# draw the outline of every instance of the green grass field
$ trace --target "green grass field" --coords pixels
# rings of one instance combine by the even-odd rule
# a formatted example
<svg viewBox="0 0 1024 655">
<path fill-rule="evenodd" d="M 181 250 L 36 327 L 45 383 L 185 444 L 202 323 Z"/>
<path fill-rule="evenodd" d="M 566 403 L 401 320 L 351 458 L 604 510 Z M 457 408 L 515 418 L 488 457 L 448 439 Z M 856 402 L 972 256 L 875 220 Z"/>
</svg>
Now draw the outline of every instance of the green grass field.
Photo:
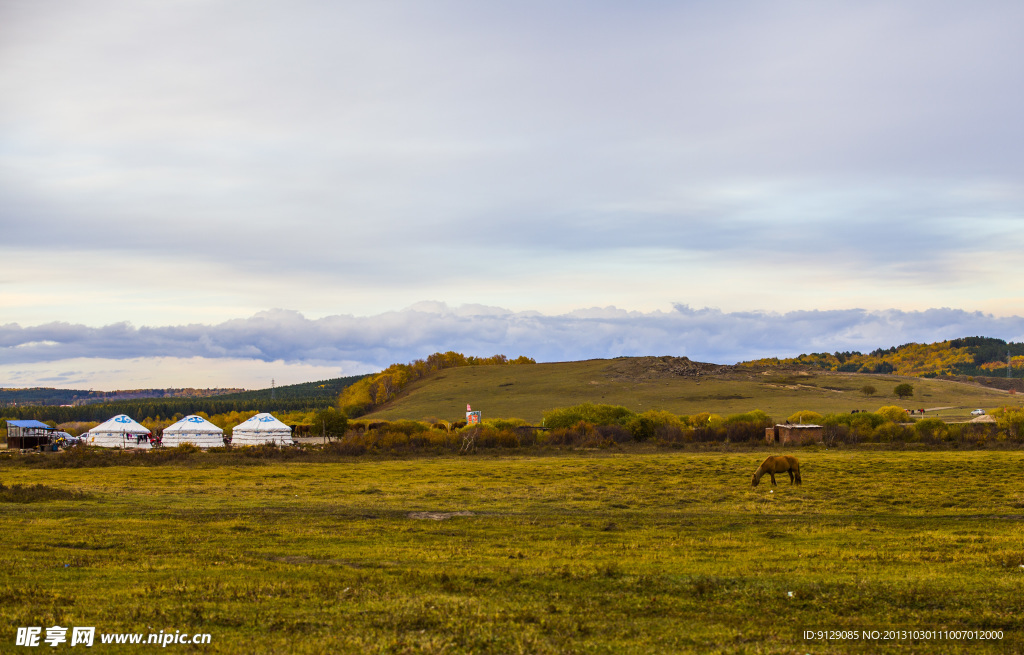
<svg viewBox="0 0 1024 655">
<path fill-rule="evenodd" d="M 2 484 L 39 484 L 85 492 L 85 499 L 0 504 L 0 652 L 12 652 L 18 626 L 96 626 L 99 632 L 179 630 L 212 634 L 212 643 L 201 647 L 170 645 L 165 652 L 272 653 L 665 653 L 1019 652 L 1024 649 L 1024 452 L 800 451 L 805 485 L 749 488 L 749 477 L 768 450 L 742 452 L 606 452 L 527 457 L 488 456 L 330 463 L 218 465 L 218 454 L 197 454 L 185 463 L 155 467 L 32 469 L 11 458 L 0 465 Z M 930 630 L 1003 630 L 1002 640 L 804 640 L 804 630 Z M 91 652 L 126 652 L 132 647 L 95 645 Z"/>
<path fill-rule="evenodd" d="M 688 415 L 706 412 L 728 415 L 759 409 L 780 420 L 800 410 L 812 410 L 823 414 L 861 409 L 871 411 L 892 403 L 907 408 L 954 408 L 930 414 L 946 419 L 968 419 L 971 408 L 994 408 L 1015 400 L 1005 392 L 972 384 L 936 379 L 848 373 L 736 370 L 696 378 L 675 376 L 647 376 L 635 367 L 640 358 L 628 360 L 601 360 L 516 366 L 483 366 L 448 369 L 410 386 L 399 398 L 371 414 L 372 418 L 420 420 L 433 417 L 448 420 L 461 420 L 466 403 L 484 412 L 484 418 L 520 418 L 539 424 L 544 411 L 588 402 L 621 405 L 638 412 L 653 409 Z M 893 395 L 893 388 L 904 381 L 914 385 L 915 395 L 902 401 Z M 879 390 L 876 396 L 865 397 L 860 390 L 867 384 Z M 617 367 L 632 366 L 631 374 L 625 375 Z"/>
</svg>

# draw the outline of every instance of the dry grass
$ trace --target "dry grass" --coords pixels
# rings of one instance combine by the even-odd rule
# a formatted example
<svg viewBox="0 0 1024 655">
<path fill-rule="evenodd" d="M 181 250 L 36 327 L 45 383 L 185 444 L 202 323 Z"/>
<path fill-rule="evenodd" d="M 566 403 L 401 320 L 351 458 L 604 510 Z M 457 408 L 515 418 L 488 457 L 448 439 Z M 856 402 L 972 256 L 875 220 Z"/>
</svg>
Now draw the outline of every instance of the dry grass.
<svg viewBox="0 0 1024 655">
<path fill-rule="evenodd" d="M 652 408 L 687 415 L 708 412 L 726 415 L 759 409 L 781 420 L 800 410 L 813 410 L 823 414 L 861 409 L 872 411 L 884 405 L 896 404 L 909 408 L 954 408 L 931 414 L 945 418 L 969 418 L 969 411 L 977 407 L 994 408 L 1010 400 L 1005 392 L 972 384 L 935 379 L 846 373 L 812 373 L 734 369 L 697 377 L 645 375 L 643 370 L 624 375 L 620 360 L 591 360 L 587 361 L 519 366 L 485 366 L 450 369 L 412 385 L 400 398 L 370 415 L 374 418 L 389 420 L 438 417 L 448 420 L 462 420 L 466 403 L 484 412 L 484 418 L 517 417 L 539 425 L 544 411 L 588 402 L 622 405 L 638 413 Z M 900 382 L 911 382 L 916 395 L 901 402 L 891 392 Z M 859 390 L 867 384 L 879 390 L 876 396 L 866 397 Z"/>
<path fill-rule="evenodd" d="M 879 452 L 800 450 L 804 485 L 749 488 L 749 476 L 766 453 L 570 454 L 515 458 L 487 456 L 330 463 L 267 462 L 260 466 L 189 467 L 173 461 L 156 468 L 119 466 L 56 470 L 0 467 L 5 482 L 86 492 L 88 499 L 0 506 L 0 618 L 6 626 L 94 625 L 105 631 L 186 630 L 213 634 L 213 643 L 202 652 L 567 653 L 712 653 L 877 652 L 894 648 L 866 642 L 821 644 L 802 640 L 804 629 L 997 628 L 1006 633 L 1002 642 L 899 643 L 899 652 L 1011 652 L 1023 649 L 1024 495 L 1018 483 L 1024 452 Z"/>
</svg>

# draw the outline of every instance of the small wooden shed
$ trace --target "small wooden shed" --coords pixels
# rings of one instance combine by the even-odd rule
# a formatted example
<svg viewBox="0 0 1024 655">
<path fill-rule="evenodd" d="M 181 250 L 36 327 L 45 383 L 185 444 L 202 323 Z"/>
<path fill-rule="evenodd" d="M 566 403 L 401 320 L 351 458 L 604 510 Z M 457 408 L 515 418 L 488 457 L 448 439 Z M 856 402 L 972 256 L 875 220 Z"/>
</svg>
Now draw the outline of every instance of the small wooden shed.
<svg viewBox="0 0 1024 655">
<path fill-rule="evenodd" d="M 55 429 L 46 424 L 36 420 L 7 420 L 7 448 L 12 449 L 34 449 L 41 445 L 49 444 L 51 436 Z"/>
<path fill-rule="evenodd" d="M 786 444 L 797 445 L 823 443 L 823 426 L 812 424 L 777 424 L 772 428 L 766 428 L 766 440 L 769 444 L 788 445 Z"/>
</svg>

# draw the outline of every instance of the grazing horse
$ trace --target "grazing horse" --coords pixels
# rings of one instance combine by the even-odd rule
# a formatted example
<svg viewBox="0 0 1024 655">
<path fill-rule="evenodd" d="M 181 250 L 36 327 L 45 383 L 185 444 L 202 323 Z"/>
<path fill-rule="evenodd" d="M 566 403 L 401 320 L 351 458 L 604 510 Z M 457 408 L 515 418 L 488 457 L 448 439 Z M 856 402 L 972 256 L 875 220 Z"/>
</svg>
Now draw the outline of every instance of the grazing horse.
<svg viewBox="0 0 1024 655">
<path fill-rule="evenodd" d="M 795 481 L 796 485 L 801 485 L 802 482 L 799 469 L 799 462 L 795 457 L 787 455 L 780 456 L 769 456 L 764 460 L 752 476 L 751 483 L 752 486 L 757 486 L 761 477 L 765 474 L 769 474 L 771 478 L 771 484 L 776 487 L 775 473 L 781 473 L 788 472 L 791 485 Z"/>
</svg>

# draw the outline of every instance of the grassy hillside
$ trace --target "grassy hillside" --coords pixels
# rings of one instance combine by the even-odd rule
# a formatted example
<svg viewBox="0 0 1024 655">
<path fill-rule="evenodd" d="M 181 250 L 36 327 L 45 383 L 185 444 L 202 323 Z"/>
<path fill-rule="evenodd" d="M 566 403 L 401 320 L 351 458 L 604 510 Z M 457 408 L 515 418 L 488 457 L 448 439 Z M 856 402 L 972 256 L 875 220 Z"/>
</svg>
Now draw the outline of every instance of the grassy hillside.
<svg viewBox="0 0 1024 655">
<path fill-rule="evenodd" d="M 657 409 L 688 415 L 704 412 L 728 414 L 760 409 L 779 420 L 805 408 L 824 413 L 874 409 L 894 403 L 906 408 L 955 408 L 932 413 L 945 418 L 968 418 L 968 412 L 975 407 L 992 408 L 1007 404 L 1012 399 L 1006 392 L 963 382 L 891 375 L 789 370 L 777 368 L 732 367 L 693 363 L 683 359 L 646 357 L 515 366 L 485 366 L 446 370 L 411 385 L 401 396 L 369 416 L 386 420 L 436 418 L 452 420 L 463 419 L 466 403 L 483 412 L 484 418 L 515 417 L 538 423 L 546 410 L 587 402 L 622 405 L 634 411 Z M 906 381 L 914 385 L 915 395 L 902 401 L 893 395 L 894 386 Z M 867 398 L 859 391 L 867 384 L 875 387 L 879 393 Z"/>
</svg>

